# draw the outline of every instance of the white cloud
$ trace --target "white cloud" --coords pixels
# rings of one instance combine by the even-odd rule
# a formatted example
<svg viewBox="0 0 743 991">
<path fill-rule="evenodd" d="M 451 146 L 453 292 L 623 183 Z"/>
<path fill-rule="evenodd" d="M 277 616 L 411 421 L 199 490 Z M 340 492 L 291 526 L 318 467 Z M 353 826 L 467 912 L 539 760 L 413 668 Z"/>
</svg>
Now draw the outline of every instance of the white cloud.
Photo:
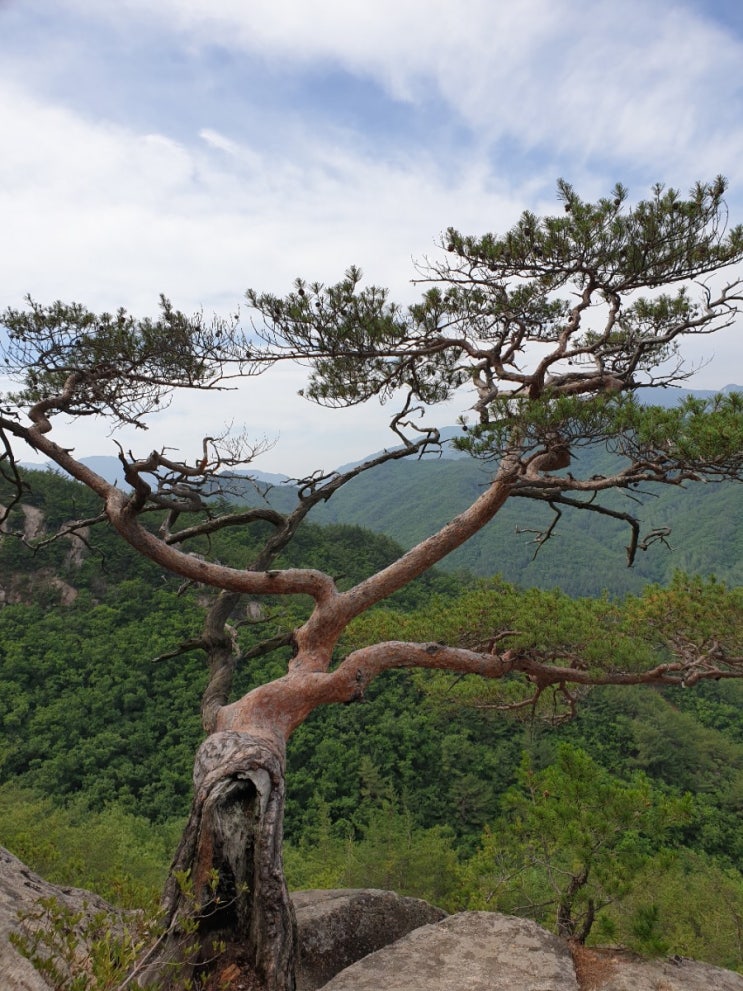
<svg viewBox="0 0 743 991">
<path fill-rule="evenodd" d="M 337 145 L 314 144 L 308 134 L 292 134 L 293 157 L 240 144 L 212 130 L 202 129 L 200 141 L 186 147 L 161 134 L 146 134 L 95 122 L 6 89 L 0 92 L 0 126 L 12 153 L 0 159 L 0 205 L 14 243 L 6 261 L 3 296 L 19 284 L 38 294 L 87 291 L 93 303 L 113 304 L 115 298 L 140 307 L 162 289 L 194 304 L 235 297 L 250 283 L 282 289 L 298 274 L 333 280 L 352 261 L 370 269 L 369 276 L 401 285 L 413 274 L 410 255 L 428 249 L 437 230 L 449 222 L 478 227 L 499 225 L 515 215 L 508 187 L 493 193 L 487 172 L 477 163 L 459 170 L 458 178 L 445 174 L 432 161 L 367 159 Z"/>
<path fill-rule="evenodd" d="M 463 173 L 455 185 L 433 165 L 403 160 L 395 165 L 361 159 L 339 147 L 307 144 L 307 136 L 295 135 L 296 160 L 270 156 L 208 131 L 190 149 L 164 137 L 88 121 L 68 111 L 7 90 L 0 97 L 0 125 L 15 153 L 0 162 L 0 211 L 6 233 L 0 251 L 4 274 L 0 305 L 18 305 L 27 290 L 38 299 L 78 299 L 94 309 L 126 306 L 136 312 L 153 312 L 159 292 L 166 292 L 181 309 L 233 309 L 248 285 L 285 292 L 296 275 L 334 282 L 351 262 L 361 264 L 376 283 L 393 284 L 398 294 L 414 294 L 408 282 L 414 273 L 410 255 L 431 249 L 436 232 L 450 219 L 467 227 L 502 226 L 516 215 L 510 197 L 487 190 L 487 172 L 476 168 Z M 370 408 L 343 415 L 310 407 L 295 395 L 304 380 L 300 371 L 280 371 L 251 383 L 238 394 L 225 394 L 218 404 L 222 422 L 247 423 L 256 434 L 282 434 L 281 446 L 261 463 L 267 469 L 299 472 L 347 461 L 387 443 L 388 412 Z M 146 445 L 194 446 L 193 424 L 207 422 L 208 400 L 193 395 L 180 398 L 171 412 L 154 423 Z M 91 422 L 82 421 L 66 430 L 66 442 L 90 448 Z M 306 440 L 313 433 L 335 449 L 332 455 L 315 450 Z M 144 438 L 124 434 L 124 443 L 142 444 Z"/>
<path fill-rule="evenodd" d="M 351 262 L 404 298 L 413 296 L 411 259 L 433 250 L 438 231 L 451 224 L 469 232 L 504 228 L 525 208 L 551 210 L 557 168 L 586 196 L 599 195 L 629 172 L 643 183 L 662 178 L 683 186 L 722 170 L 733 178 L 732 205 L 742 206 L 743 116 L 740 103 L 741 45 L 682 6 L 626 2 L 618 27 L 616 4 L 578 0 L 540 0 L 508 5 L 490 0 L 354 3 L 289 0 L 123 0 L 115 5 L 96 0 L 65 0 L 59 6 L 79 16 L 81 54 L 90 17 L 115 26 L 123 48 L 131 49 L 151 30 L 155 36 L 151 56 L 219 45 L 236 58 L 251 57 L 298 77 L 303 67 L 341 66 L 415 108 L 437 95 L 441 128 L 469 126 L 461 148 L 441 156 L 436 142 L 395 145 L 378 120 L 375 133 L 359 134 L 348 123 L 317 126 L 316 107 L 284 105 L 267 123 L 249 93 L 238 93 L 253 117 L 225 126 L 207 96 L 197 110 L 179 104 L 178 127 L 157 107 L 158 87 L 152 86 L 154 126 L 145 127 L 117 103 L 116 121 L 67 89 L 64 101 L 45 97 L 52 75 L 34 91 L 34 57 L 41 63 L 51 42 L 40 37 L 38 52 L 0 65 L 0 213 L 2 219 L 0 305 L 17 305 L 27 290 L 40 299 L 79 299 L 94 308 L 126 307 L 150 313 L 161 291 L 183 309 L 232 310 L 247 286 L 284 292 L 296 275 L 333 282 Z M 347 461 L 386 444 L 386 412 L 370 408 L 342 414 L 316 410 L 297 399 L 298 373 L 283 371 L 219 402 L 223 421 L 246 422 L 257 434 L 281 432 L 281 445 L 264 460 L 266 470 L 302 471 Z M 206 399 L 186 396 L 169 412 L 147 443 L 193 446 L 193 426 L 208 419 Z M 740 347 L 733 330 L 693 351 L 721 355 L 696 381 L 702 388 L 740 377 Z M 69 435 L 90 449 L 88 424 L 80 424 Z M 65 58 L 51 59 L 56 73 L 64 72 Z M 155 66 L 145 61 L 137 65 L 159 79 Z M 231 80 L 228 58 L 221 85 Z"/>
<path fill-rule="evenodd" d="M 120 20 L 135 16 L 183 34 L 192 47 L 216 45 L 269 60 L 284 60 L 287 65 L 335 65 L 372 79 L 395 99 L 419 103 L 437 95 L 489 145 L 506 138 L 525 148 L 550 148 L 578 159 L 592 157 L 674 171 L 681 181 L 691 181 L 699 169 L 722 168 L 739 176 L 742 43 L 690 8 L 674 2 L 627 0 L 620 9 L 610 0 L 534 0 L 513 4 L 483 0 L 378 0 L 375 4 L 320 0 L 309 4 L 300 0 L 175 0 L 128 0 L 114 11 L 110 5 L 84 0 L 81 8 Z"/>
</svg>

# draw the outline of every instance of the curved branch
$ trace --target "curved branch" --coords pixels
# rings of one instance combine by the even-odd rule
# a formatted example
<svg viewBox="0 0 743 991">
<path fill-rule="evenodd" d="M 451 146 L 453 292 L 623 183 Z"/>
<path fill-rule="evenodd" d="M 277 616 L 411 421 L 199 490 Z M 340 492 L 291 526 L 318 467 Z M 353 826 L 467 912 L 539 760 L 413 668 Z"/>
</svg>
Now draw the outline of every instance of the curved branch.
<svg viewBox="0 0 743 991">
<path fill-rule="evenodd" d="M 241 699 L 219 709 L 214 726 L 215 730 L 245 731 L 284 744 L 296 728 L 319 706 L 334 703 L 347 703 L 363 700 L 367 685 L 386 670 L 402 668 L 448 671 L 495 680 L 510 674 L 522 674 L 535 688 L 527 700 L 520 699 L 511 707 L 517 709 L 532 705 L 546 689 L 553 688 L 572 706 L 574 697 L 566 686 L 638 685 L 675 686 L 691 685 L 701 680 L 743 678 L 743 657 L 727 658 L 716 663 L 711 651 L 702 657 L 690 656 L 639 671 L 594 670 L 556 663 L 558 655 L 546 652 L 510 649 L 500 653 L 479 651 L 433 643 L 388 641 L 359 648 L 347 656 L 333 671 L 313 670 L 311 664 L 297 664 L 284 676 L 254 689 Z"/>
<path fill-rule="evenodd" d="M 0 424 L 0 442 L 2 442 L 3 450 L 0 454 L 0 474 L 5 481 L 9 482 L 12 488 L 12 495 L 8 506 L 0 506 L 0 527 L 7 521 L 14 506 L 20 502 L 26 485 L 23 481 L 19 472 L 18 464 L 8 438 L 2 424 Z"/>
<path fill-rule="evenodd" d="M 69 474 L 86 485 L 104 499 L 106 513 L 114 527 L 133 548 L 161 566 L 187 579 L 233 592 L 286 595 L 307 594 L 317 602 L 328 600 L 337 594 L 334 581 L 330 576 L 314 569 L 289 569 L 281 571 L 249 572 L 205 561 L 168 545 L 141 526 L 138 516 L 146 501 L 146 493 L 138 492 L 131 496 L 123 492 L 72 456 L 71 452 L 60 447 L 46 436 L 52 427 L 41 408 L 36 410 L 34 427 L 24 427 L 6 418 L 0 418 L 0 426 L 46 455 Z"/>
<path fill-rule="evenodd" d="M 540 549 L 553 535 L 561 514 L 558 506 L 562 505 L 592 512 L 618 520 L 627 524 L 631 532 L 630 542 L 626 549 L 628 562 L 628 567 L 632 567 L 638 549 L 647 550 L 652 534 L 645 541 L 639 542 L 640 526 L 638 520 L 632 514 L 614 510 L 592 501 L 583 501 L 571 498 L 562 494 L 551 494 L 543 490 L 524 489 L 513 491 L 513 495 L 547 502 L 555 515 L 548 528 L 542 531 L 517 529 L 517 533 L 536 532 L 535 542 L 538 546 L 534 554 L 535 559 Z"/>
<path fill-rule="evenodd" d="M 664 685 L 687 686 L 702 680 L 739 679 L 743 677 L 743 658 L 727 659 L 723 666 L 709 664 L 699 671 L 695 659 L 690 658 L 658 664 L 654 667 L 637 672 L 623 671 L 594 671 L 572 667 L 565 667 L 549 663 L 535 655 L 527 655 L 508 657 L 510 651 L 503 656 L 510 661 L 512 671 L 522 673 L 531 679 L 541 688 L 574 684 L 593 687 L 607 685 Z"/>
<path fill-rule="evenodd" d="M 165 536 L 165 542 L 170 545 L 184 542 L 192 538 L 211 534 L 225 528 L 260 521 L 268 522 L 278 527 L 285 523 L 285 516 L 269 507 L 257 507 L 238 513 L 233 513 L 212 518 L 184 529 L 172 532 L 168 532 Z"/>
<path fill-rule="evenodd" d="M 353 618 L 380 601 L 386 598 L 422 574 L 464 543 L 493 519 L 512 493 L 518 472 L 517 460 L 504 457 L 491 484 L 469 507 L 434 534 L 422 541 L 386 568 L 338 596 L 335 619 L 341 629 Z M 322 622 L 333 621 L 333 617 L 322 616 Z M 307 625 L 306 630 L 313 622 L 314 616 Z"/>
<path fill-rule="evenodd" d="M 345 703 L 362 700 L 367 685 L 379 674 L 392 668 L 415 667 L 476 673 L 488 678 L 500 678 L 509 671 L 509 663 L 497 655 L 479 653 L 462 648 L 452 648 L 435 643 L 386 642 L 354 651 L 332 672 L 313 670 L 301 665 L 295 667 L 285 676 L 256 688 L 239 700 L 222 708 L 217 715 L 215 727 L 218 731 L 249 731 L 254 735 L 285 743 L 296 728 L 319 706 L 332 703 Z"/>
<path fill-rule="evenodd" d="M 231 592 L 285 595 L 307 594 L 317 602 L 326 602 L 338 595 L 333 579 L 322 572 L 312 569 L 290 569 L 270 571 L 245 571 L 206 561 L 192 554 L 188 554 L 164 543 L 144 528 L 130 508 L 128 498 L 116 488 L 110 486 L 105 508 L 113 526 L 132 547 L 161 566 L 187 579 Z"/>
</svg>

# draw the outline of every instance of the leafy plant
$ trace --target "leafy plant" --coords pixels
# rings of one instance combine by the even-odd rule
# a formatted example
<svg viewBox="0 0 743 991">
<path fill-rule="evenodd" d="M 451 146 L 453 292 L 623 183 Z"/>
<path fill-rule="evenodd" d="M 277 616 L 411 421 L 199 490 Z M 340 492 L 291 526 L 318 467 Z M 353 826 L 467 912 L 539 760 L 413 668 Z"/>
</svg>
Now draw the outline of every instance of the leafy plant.
<svg viewBox="0 0 743 991">
<path fill-rule="evenodd" d="M 586 942 L 597 916 L 604 908 L 628 895 L 645 865 L 679 826 L 691 817 L 691 798 L 669 798 L 654 791 L 648 779 L 637 773 L 628 782 L 612 777 L 582 751 L 566 744 L 559 746 L 556 763 L 536 772 L 527 759 L 522 766 L 519 783 L 504 795 L 504 814 L 485 833 L 481 850 L 468 866 L 476 890 L 471 900 L 473 907 L 495 908 L 515 914 L 526 915 L 553 926 L 561 936 Z"/>
<path fill-rule="evenodd" d="M 187 910 L 167 927 L 163 925 L 161 914 L 156 909 L 115 915 L 105 911 L 90 911 L 86 901 L 77 912 L 56 897 L 40 898 L 31 909 L 19 916 L 19 930 L 10 934 L 10 941 L 56 991 L 122 991 L 131 985 L 145 990 L 160 986 L 162 974 L 152 983 L 148 978 L 148 967 L 158 947 L 166 938 L 174 935 L 173 950 L 166 967 L 168 980 L 184 991 L 190 991 L 201 985 L 190 975 L 206 969 L 225 952 L 226 942 L 217 934 L 205 939 L 200 934 L 201 924 L 224 910 L 226 906 L 219 894 L 220 880 L 217 872 L 212 872 L 207 884 L 209 903 L 201 904 L 195 898 L 193 882 L 187 873 L 179 872 L 176 876 Z M 237 891 L 235 899 L 245 893 Z"/>
<path fill-rule="evenodd" d="M 102 911 L 89 912 L 87 903 L 76 912 L 56 898 L 41 898 L 34 907 L 20 916 L 20 931 L 9 934 L 9 939 L 18 951 L 29 960 L 54 991 L 117 991 L 128 983 L 128 978 L 151 935 L 154 920 L 137 914 L 127 917 L 114 917 Z"/>
</svg>

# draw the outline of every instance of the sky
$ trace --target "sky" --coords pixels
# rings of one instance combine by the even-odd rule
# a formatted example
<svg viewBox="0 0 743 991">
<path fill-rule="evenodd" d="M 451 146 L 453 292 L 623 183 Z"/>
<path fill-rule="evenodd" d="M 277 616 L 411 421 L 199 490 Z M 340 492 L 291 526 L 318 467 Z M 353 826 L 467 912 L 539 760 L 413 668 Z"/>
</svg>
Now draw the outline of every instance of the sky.
<svg viewBox="0 0 743 991">
<path fill-rule="evenodd" d="M 523 210 L 554 211 L 556 179 L 564 176 L 585 199 L 607 194 L 618 180 L 638 199 L 657 181 L 686 190 L 698 179 L 728 176 L 731 219 L 743 222 L 743 8 L 737 0 L 445 0 L 0 0 L 0 308 L 21 305 L 27 292 L 42 302 L 78 300 L 96 311 L 126 307 L 137 315 L 155 314 L 160 292 L 185 312 L 230 313 L 243 303 L 247 287 L 286 294 L 297 276 L 333 284 L 352 263 L 403 303 L 415 299 L 413 260 L 436 255 L 439 234 L 450 226 L 472 234 L 509 228 Z M 142 433 L 110 436 L 107 425 L 87 419 L 55 428 L 55 439 L 83 455 L 115 453 L 114 438 L 141 455 L 166 445 L 195 460 L 203 433 L 233 427 L 270 446 L 254 467 L 294 475 L 336 467 L 389 445 L 389 410 L 373 404 L 349 411 L 322 410 L 299 398 L 302 370 L 283 367 L 228 394 L 181 396 Z M 701 366 L 690 385 L 707 390 L 743 380 L 743 337 L 736 326 L 691 348 L 691 359 Z M 457 410 L 446 411 L 439 423 L 454 422 Z"/>
</svg>

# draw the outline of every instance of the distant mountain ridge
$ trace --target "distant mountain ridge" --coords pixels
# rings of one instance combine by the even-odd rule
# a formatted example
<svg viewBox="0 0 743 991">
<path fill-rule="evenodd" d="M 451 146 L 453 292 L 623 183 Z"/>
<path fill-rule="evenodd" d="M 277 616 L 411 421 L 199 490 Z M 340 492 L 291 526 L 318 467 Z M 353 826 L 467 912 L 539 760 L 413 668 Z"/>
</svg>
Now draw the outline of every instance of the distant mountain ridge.
<svg viewBox="0 0 743 991">
<path fill-rule="evenodd" d="M 652 404 L 667 408 L 671 408 L 687 397 L 698 399 L 708 399 L 720 394 L 735 392 L 743 392 L 743 386 L 730 384 L 719 390 L 690 390 L 671 387 L 641 387 L 636 390 L 635 395 L 646 405 Z M 123 485 L 123 472 L 121 462 L 117 457 L 104 455 L 95 455 L 81 458 L 82 463 L 110 482 Z M 443 443 L 443 450 L 440 454 L 431 452 L 427 457 L 438 460 L 460 460 L 469 456 L 454 449 L 448 442 L 461 434 L 461 428 L 454 426 L 447 426 L 440 429 L 440 433 Z M 248 476 L 265 485 L 276 486 L 293 481 L 297 477 L 280 473 L 265 472 L 252 469 L 239 474 Z M 341 471 L 349 469 L 377 456 L 383 452 L 377 451 L 358 460 L 341 465 L 336 470 Z M 49 462 L 37 463 L 22 462 L 22 466 L 34 470 L 44 469 L 59 470 Z"/>
<path fill-rule="evenodd" d="M 683 491 L 674 486 L 657 486 L 645 492 L 614 493 L 608 498 L 612 506 L 638 514 L 644 534 L 669 527 L 671 534 L 639 553 L 633 569 L 627 569 L 625 548 L 629 538 L 627 526 L 585 511 L 565 511 L 550 541 L 539 542 L 553 516 L 549 506 L 512 498 L 493 522 L 440 564 L 444 569 L 469 571 L 484 576 L 497 574 L 525 586 L 559 587 L 573 595 L 620 594 L 637 590 L 648 582 L 666 583 L 676 570 L 715 575 L 733 585 L 743 585 L 743 494 L 737 483 L 698 483 Z M 353 524 L 384 534 L 408 549 L 462 511 L 487 486 L 492 468 L 467 456 L 445 451 L 440 457 L 389 462 L 359 476 L 338 491 L 330 501 L 315 508 L 310 515 L 312 522 Z M 286 476 L 256 471 L 232 479 L 233 501 L 253 505 L 265 501 L 281 511 L 290 511 L 296 502 L 296 488 Z M 641 390 L 643 400 L 670 407 L 687 396 L 704 399 L 718 394 L 714 391 Z M 117 457 L 97 457 L 81 459 L 108 480 L 121 482 L 122 469 Z M 588 473 L 608 473 L 600 455 L 594 451 Z M 732 384 L 722 391 L 743 391 Z M 458 430 L 453 427 L 445 431 L 450 437 Z"/>
<path fill-rule="evenodd" d="M 641 387 L 635 390 L 635 395 L 644 405 L 655 405 L 669 408 L 675 406 L 680 401 L 688 397 L 699 399 L 709 399 L 720 394 L 728 394 L 734 392 L 743 392 L 743 385 L 729 384 L 718 390 L 691 390 L 679 388 L 673 386 L 661 387 Z"/>
</svg>

